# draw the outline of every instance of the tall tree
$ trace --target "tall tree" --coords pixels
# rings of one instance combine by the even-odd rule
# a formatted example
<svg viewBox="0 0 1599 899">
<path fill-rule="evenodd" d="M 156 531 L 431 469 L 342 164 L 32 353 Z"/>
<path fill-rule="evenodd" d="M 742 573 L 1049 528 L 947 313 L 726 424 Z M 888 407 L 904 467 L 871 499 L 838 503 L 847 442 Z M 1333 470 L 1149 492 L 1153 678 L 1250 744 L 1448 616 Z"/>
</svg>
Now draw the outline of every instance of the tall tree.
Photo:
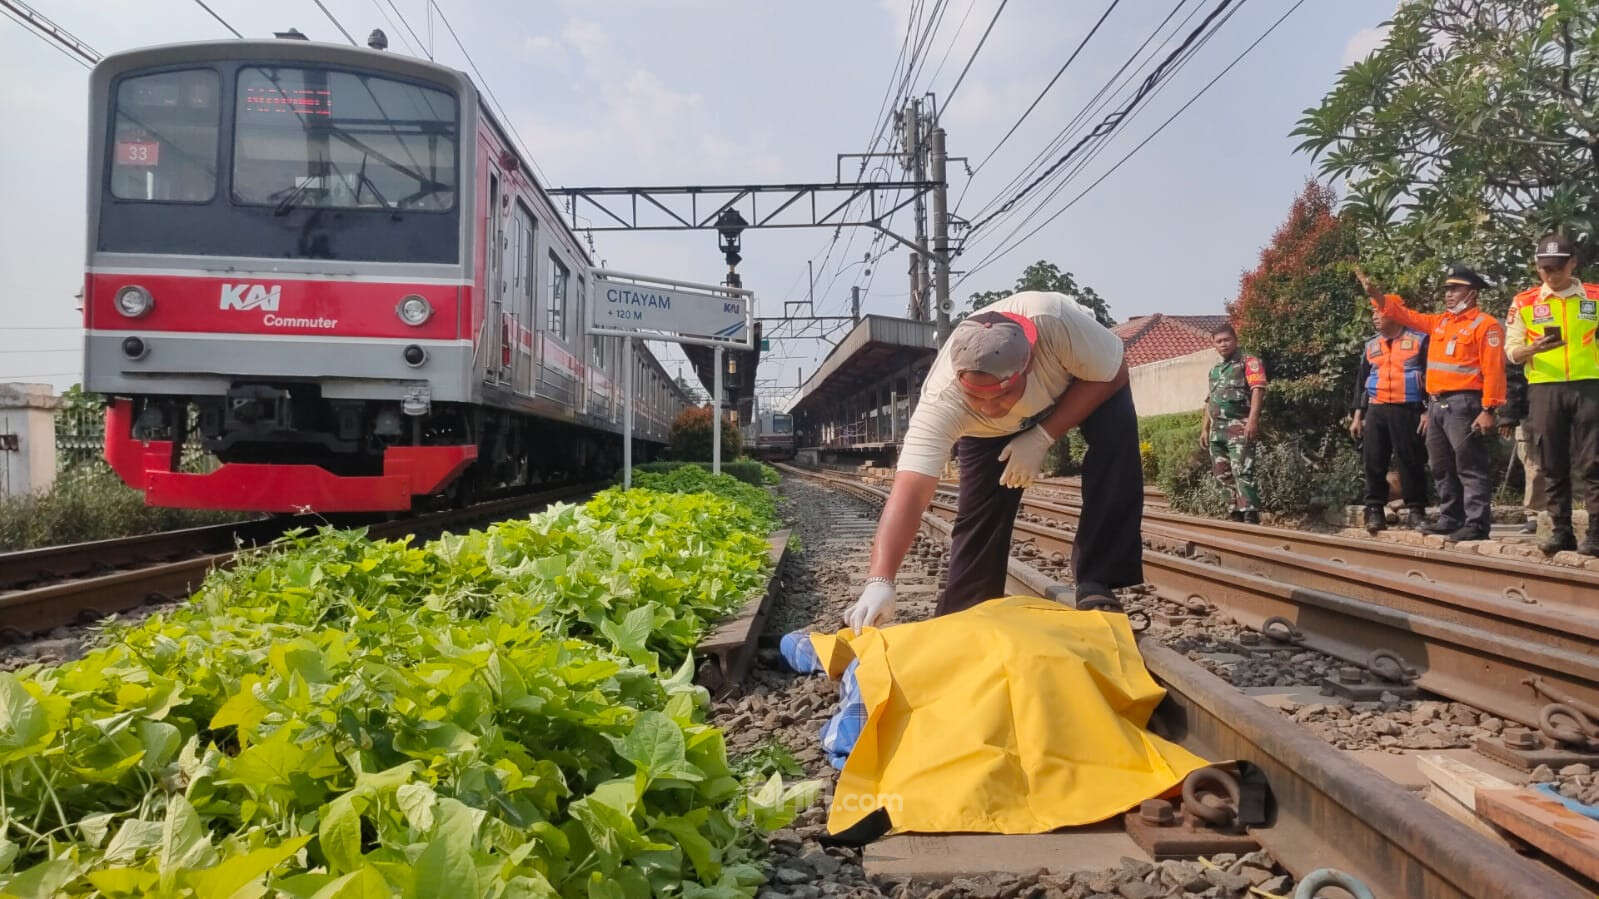
<svg viewBox="0 0 1599 899">
<path fill-rule="evenodd" d="M 1484 304 L 1500 312 L 1516 286 L 1533 278 L 1528 259 L 1532 242 L 1544 231 L 1559 226 L 1576 237 L 1593 233 L 1599 176 L 1599 5 L 1589 0 L 1409 0 L 1394 14 L 1384 46 L 1346 68 L 1319 106 L 1307 110 L 1293 134 L 1303 138 L 1300 148 L 1320 156 L 1322 173 L 1348 182 L 1345 212 L 1358 229 L 1364 263 L 1387 282 L 1411 294 L 1436 292 L 1446 262 L 1464 259 L 1501 286 Z"/>
<path fill-rule="evenodd" d="M 996 301 L 1021 291 L 1051 291 L 1067 295 L 1092 312 L 1101 324 L 1109 327 L 1115 324 L 1106 300 L 1090 287 L 1078 284 L 1072 273 L 1062 271 L 1054 264 L 1040 259 L 1026 268 L 1018 279 L 1014 288 L 1008 291 L 988 291 L 971 294 L 969 311 L 962 314 L 962 318 Z"/>
<path fill-rule="evenodd" d="M 1272 381 L 1265 424 L 1274 431 L 1312 437 L 1339 432 L 1338 423 L 1345 414 L 1359 357 L 1359 345 L 1369 332 L 1369 307 L 1353 274 L 1352 262 L 1356 251 L 1355 232 L 1345 217 L 1337 214 L 1337 196 L 1327 187 L 1311 180 L 1293 201 L 1288 216 L 1261 253 L 1257 268 L 1242 275 L 1237 298 L 1227 306 L 1243 346 L 1261 358 Z"/>
</svg>

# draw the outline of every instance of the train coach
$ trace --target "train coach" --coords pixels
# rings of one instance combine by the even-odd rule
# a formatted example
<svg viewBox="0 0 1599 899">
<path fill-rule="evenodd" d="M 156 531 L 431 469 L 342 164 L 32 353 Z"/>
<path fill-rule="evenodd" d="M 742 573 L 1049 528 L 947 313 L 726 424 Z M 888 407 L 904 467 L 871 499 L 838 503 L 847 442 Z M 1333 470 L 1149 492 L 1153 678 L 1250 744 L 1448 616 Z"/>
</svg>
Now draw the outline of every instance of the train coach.
<svg viewBox="0 0 1599 899">
<path fill-rule="evenodd" d="M 428 495 L 460 502 L 488 490 L 596 476 L 614 469 L 621 456 L 623 365 L 633 365 L 635 454 L 648 459 L 689 399 L 640 340 L 625 361 L 620 338 L 585 336 L 582 325 L 593 263 L 466 74 L 424 60 L 369 49 L 284 39 L 175 44 L 109 55 L 91 73 L 84 387 L 109 397 L 105 455 L 112 468 L 151 505 L 278 512 L 399 511 Z M 208 472 L 182 470 L 184 444 L 197 445 L 220 463 Z"/>
</svg>

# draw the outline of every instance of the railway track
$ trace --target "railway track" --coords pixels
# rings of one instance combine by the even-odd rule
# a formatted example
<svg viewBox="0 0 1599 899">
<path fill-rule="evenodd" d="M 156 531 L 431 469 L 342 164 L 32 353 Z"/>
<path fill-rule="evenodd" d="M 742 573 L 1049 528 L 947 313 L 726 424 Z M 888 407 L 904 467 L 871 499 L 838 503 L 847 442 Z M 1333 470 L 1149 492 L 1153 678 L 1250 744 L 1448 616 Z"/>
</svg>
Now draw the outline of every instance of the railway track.
<svg viewBox="0 0 1599 899">
<path fill-rule="evenodd" d="M 267 542 L 294 527 L 311 526 L 322 521 L 313 516 L 258 520 L 17 552 L 0 555 L 0 641 L 16 642 L 63 625 L 86 623 L 143 605 L 180 599 L 193 591 L 213 568 L 225 566 L 242 549 Z M 431 512 L 390 520 L 359 522 L 375 537 L 435 534 L 449 528 L 493 520 L 594 491 L 603 484 L 583 484 L 494 499 L 459 509 Z"/>
<path fill-rule="evenodd" d="M 1328 864 L 1356 874 L 1380 896 L 1572 896 L 1592 894 L 1565 876 L 1484 837 L 1304 730 L 1282 715 L 1242 693 L 1181 654 L 1147 639 L 1139 643 L 1147 667 L 1169 693 L 1150 726 L 1206 758 L 1245 760 L 1261 770 L 1269 784 L 1273 811 L 1265 825 L 1249 831 L 1269 852 L 1297 875 Z M 1011 588 L 1050 597 L 1068 589 L 1023 561 L 1011 559 Z M 818 479 L 829 487 L 872 502 L 883 502 L 887 492 L 848 478 L 782 466 L 788 474 Z M 934 507 L 924 518 L 924 530 L 948 534 L 952 509 Z M 1300 617 L 1300 629 L 1308 630 L 1326 623 L 1314 615 Z M 1046 527 L 1018 521 L 1018 533 L 1052 531 Z M 1187 564 L 1222 572 L 1221 567 L 1183 559 Z M 1245 581 L 1254 576 L 1231 572 L 1222 576 Z M 1159 587 L 1160 568 L 1150 572 Z M 1234 609 L 1218 602 L 1230 615 Z"/>
<path fill-rule="evenodd" d="M 1284 617 L 1298 625 L 1305 646 L 1362 666 L 1377 649 L 1393 652 L 1415 670 L 1417 683 L 1430 691 L 1536 728 L 1544 703 L 1526 682 L 1535 677 L 1584 702 L 1599 704 L 1599 580 L 1592 572 L 1535 563 L 1203 519 L 1146 509 L 1145 540 L 1173 551 L 1149 549 L 1144 553 L 1146 578 L 1175 609 L 1211 607 L 1255 628 L 1271 617 Z M 1024 498 L 1015 533 L 1042 552 L 1069 555 L 1080 505 Z M 953 506 L 942 500 L 934 506 L 936 513 L 952 519 Z"/>
</svg>

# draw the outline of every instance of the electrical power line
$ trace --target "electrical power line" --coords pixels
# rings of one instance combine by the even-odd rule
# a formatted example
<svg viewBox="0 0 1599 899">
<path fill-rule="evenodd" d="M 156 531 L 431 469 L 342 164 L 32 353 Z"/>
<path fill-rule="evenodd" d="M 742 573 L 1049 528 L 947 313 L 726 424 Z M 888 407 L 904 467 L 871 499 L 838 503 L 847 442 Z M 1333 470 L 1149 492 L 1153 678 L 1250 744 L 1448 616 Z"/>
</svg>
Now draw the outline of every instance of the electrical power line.
<svg viewBox="0 0 1599 899">
<path fill-rule="evenodd" d="M 941 73 L 971 14 L 974 10 L 978 0 L 970 0 L 967 8 L 951 37 L 937 66 L 929 77 L 928 82 L 930 86 L 937 81 L 938 77 Z"/>
<path fill-rule="evenodd" d="M 1111 139 L 1107 137 L 1099 141 L 1067 170 L 1063 170 L 1058 177 L 1050 176 L 1056 180 L 1055 186 L 1041 199 L 1034 201 L 1032 207 L 1011 230 L 995 242 L 995 248 L 968 272 L 968 276 L 1001 252 L 1000 247 L 1007 246 L 1010 240 L 1048 207 L 1058 195 L 1097 159 L 1110 145 Z M 1235 6 L 1180 59 L 1168 76 L 1147 96 L 1150 101 L 1159 96 L 1168 86 L 1176 81 L 1176 77 L 1200 51 L 1238 11 L 1246 0 Z M 1120 123 L 1121 130 L 1129 127 L 1150 105 L 1146 101 Z M 996 217 L 995 222 L 1000 222 L 1014 214 L 1014 212 Z M 1176 29 L 1181 31 L 1193 13 Z M 1162 49 L 1171 40 L 1169 36 L 1162 44 Z M 1140 72 L 1147 62 L 1139 66 Z M 1136 72 L 1129 80 L 1137 77 Z M 985 238 L 979 236 L 979 243 Z M 1111 102 L 1108 96 L 1105 102 Z"/>
<path fill-rule="evenodd" d="M 1081 149 L 1092 141 L 1109 135 L 1165 77 L 1170 68 L 1231 4 L 1234 0 L 1220 0 L 1195 30 L 1149 74 L 1131 99 L 1123 106 L 1109 115 L 1041 174 L 994 211 L 973 223 L 968 230 L 968 236 L 981 228 L 995 217 L 1009 210 L 1063 166 Z"/>
<path fill-rule="evenodd" d="M 980 219 L 989 210 L 999 205 L 1009 192 L 1024 183 L 1042 168 L 1045 160 L 1056 153 L 1077 135 L 1086 124 L 1112 103 L 1121 104 L 1128 95 L 1125 90 L 1141 82 L 1140 75 L 1149 64 L 1161 56 L 1164 49 L 1202 9 L 1202 4 L 1195 7 L 1174 30 L 1165 37 L 1151 55 L 1145 58 L 1126 79 L 1117 84 L 1118 78 L 1181 7 L 1181 2 L 1146 39 L 1135 52 L 1100 90 L 1034 159 L 971 218 Z M 1056 181 L 1056 186 L 1024 216 L 1023 222 L 998 242 L 1004 243 L 1049 204 L 1064 187 L 1109 145 L 1110 137 L 1102 137 L 1068 168 L 1044 179 Z M 1118 128 L 1123 130 L 1145 110 L 1151 101 L 1177 80 L 1177 76 L 1247 0 L 1241 0 L 1235 7 L 1186 52 L 1168 75 L 1128 117 L 1119 123 Z M 1019 210 L 1019 206 L 1009 212 L 995 216 L 991 226 L 1001 224 Z M 970 249 L 969 241 L 963 244 L 962 250 Z"/>
<path fill-rule="evenodd" d="M 202 0 L 194 0 L 195 3 L 225 28 L 232 33 L 235 38 L 243 39 L 244 35 L 241 33 Z"/>
<path fill-rule="evenodd" d="M 508 113 L 500 102 L 448 19 L 435 0 L 428 0 L 429 7 L 436 12 L 456 45 L 462 53 L 472 70 L 478 77 L 482 89 L 504 121 L 506 127 L 527 157 L 529 162 L 547 186 L 551 181 L 539 165 L 515 126 Z"/>
<path fill-rule="evenodd" d="M 315 4 L 345 37 L 352 46 L 360 46 L 353 37 L 325 5 L 322 0 L 312 0 Z"/>
<path fill-rule="evenodd" d="M 1008 0 L 1002 0 L 984 31 L 972 53 L 963 67 L 954 85 L 947 94 L 941 106 L 940 113 L 951 104 L 956 93 L 963 82 L 974 61 L 982 49 L 999 16 L 1004 10 Z"/>
<path fill-rule="evenodd" d="M 1039 104 L 1083 50 L 1112 12 L 1119 4 L 1120 0 L 1112 0 L 1091 29 L 1079 43 L 1072 53 L 1043 89 L 1006 133 L 974 169 L 979 170 L 989 161 L 1015 132 Z"/>
<path fill-rule="evenodd" d="M 410 25 L 408 20 L 395 4 L 394 0 L 386 0 L 387 4 L 404 27 L 405 31 L 409 33 L 416 47 L 431 61 L 433 57 L 430 46 L 425 44 Z"/>
<path fill-rule="evenodd" d="M 1131 65 L 1137 61 L 1149 44 L 1190 0 L 1177 0 L 1176 4 L 1120 66 L 1067 124 L 1015 175 L 997 192 L 992 200 L 971 217 L 978 217 L 987 211 L 987 207 L 1023 183 L 1041 164 L 1068 142 L 1081 123 L 1092 116 L 1148 65 L 1152 57 L 1143 60 L 1127 81 L 1118 86 L 1118 81 Z M 959 210 L 967 192 L 975 179 L 968 180 L 952 209 Z M 1197 5 L 1174 31 L 1180 30 L 1201 9 Z M 1158 54 L 1170 40 L 1172 35 L 1168 36 L 1154 52 Z"/>
<path fill-rule="evenodd" d="M 50 44 L 87 68 L 98 62 L 102 56 L 99 52 L 51 20 L 19 0 L 0 0 L 0 8 L 27 31 Z"/>
<path fill-rule="evenodd" d="M 1187 101 L 1097 179 L 1059 210 L 1027 234 L 997 255 L 993 255 L 968 271 L 961 280 L 965 279 L 1022 244 L 1074 206 L 1096 187 L 1110 176 L 1189 108 L 1244 59 L 1288 18 L 1304 4 L 1305 0 L 1297 0 L 1280 17 Z"/>
</svg>

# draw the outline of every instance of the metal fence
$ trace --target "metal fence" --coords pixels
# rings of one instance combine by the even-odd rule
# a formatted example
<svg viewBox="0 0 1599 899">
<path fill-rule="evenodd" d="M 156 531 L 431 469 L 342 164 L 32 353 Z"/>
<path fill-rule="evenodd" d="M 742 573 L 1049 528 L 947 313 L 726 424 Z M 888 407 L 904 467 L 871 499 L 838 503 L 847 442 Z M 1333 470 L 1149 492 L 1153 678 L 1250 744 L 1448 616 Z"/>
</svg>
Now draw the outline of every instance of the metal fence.
<svg viewBox="0 0 1599 899">
<path fill-rule="evenodd" d="M 104 407 L 96 405 L 69 405 L 59 409 L 55 416 L 56 467 L 58 481 L 91 477 L 108 469 L 103 457 L 105 417 Z M 202 473 L 213 470 L 217 465 L 215 458 L 200 447 L 196 441 L 191 440 L 184 443 L 179 466 L 181 471 Z M 189 434 L 197 434 L 197 413 L 190 409 Z"/>
</svg>

